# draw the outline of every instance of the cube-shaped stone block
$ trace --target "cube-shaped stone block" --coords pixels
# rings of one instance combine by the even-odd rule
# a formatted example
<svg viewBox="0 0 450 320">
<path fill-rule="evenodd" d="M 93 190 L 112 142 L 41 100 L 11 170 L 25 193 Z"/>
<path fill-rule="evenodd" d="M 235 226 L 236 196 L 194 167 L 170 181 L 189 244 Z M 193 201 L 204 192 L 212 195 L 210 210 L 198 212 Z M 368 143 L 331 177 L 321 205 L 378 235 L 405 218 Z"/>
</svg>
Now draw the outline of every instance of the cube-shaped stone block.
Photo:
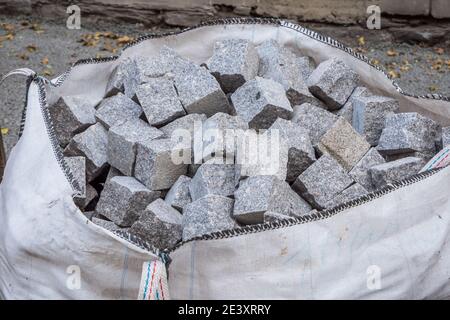
<svg viewBox="0 0 450 320">
<path fill-rule="evenodd" d="M 247 82 L 233 93 L 231 97 L 235 113 L 248 123 L 250 128 L 259 129 L 266 129 L 270 127 L 277 118 L 290 119 L 293 111 L 287 98 L 283 86 L 273 80 L 258 77 Z"/>
<path fill-rule="evenodd" d="M 321 138 L 318 145 L 318 149 L 323 153 L 327 153 L 334 157 L 347 171 L 350 171 L 367 152 L 370 148 L 370 144 L 360 135 L 352 127 L 344 118 L 339 118 L 335 123 Z"/>
<path fill-rule="evenodd" d="M 381 155 L 375 148 L 371 148 L 361 159 L 353 168 L 349 173 L 351 177 L 368 191 L 375 191 L 375 187 L 372 182 L 371 176 L 369 170 L 373 167 L 380 164 L 384 164 L 386 161 Z"/>
<path fill-rule="evenodd" d="M 259 57 L 253 44 L 247 40 L 241 39 L 225 39 L 215 43 L 212 57 L 209 60 L 207 64 L 210 71 L 217 79 L 225 93 L 233 92 L 247 81 L 252 79 L 257 75 L 259 64 Z"/>
<path fill-rule="evenodd" d="M 142 113 L 142 108 L 136 103 L 122 93 L 118 93 L 117 95 L 104 99 L 100 104 L 96 111 L 95 116 L 97 120 L 108 129 L 113 126 L 124 122 L 128 120 L 135 119 L 139 118 Z"/>
<path fill-rule="evenodd" d="M 329 110 L 336 110 L 341 108 L 347 101 L 353 91 L 359 85 L 359 75 L 342 61 L 334 58 L 321 62 L 319 65 L 312 73 L 308 80 L 308 88 L 313 95 L 325 102 Z"/>
<path fill-rule="evenodd" d="M 215 195 L 209 195 L 192 202 L 183 208 L 183 233 L 182 237 L 183 241 L 187 240 L 207 234 L 224 230 L 233 229 L 239 227 L 232 217 L 233 206 L 234 200 L 226 197 Z"/>
<path fill-rule="evenodd" d="M 374 185 L 377 190 L 384 187 L 391 183 L 400 181 L 408 178 L 414 175 L 420 171 L 425 164 L 423 159 L 415 157 L 407 157 L 394 161 L 374 166 L 369 170 Z"/>
<path fill-rule="evenodd" d="M 148 204 L 152 202 L 160 196 L 160 192 L 156 191 L 151 191 L 133 177 L 121 176 L 116 176 L 111 179 L 105 185 L 96 208 L 96 213 L 104 216 L 118 225 L 122 227 L 131 226 L 139 217 Z"/>
<path fill-rule="evenodd" d="M 387 116 L 385 126 L 382 132 L 377 148 L 380 153 L 384 155 L 393 155 L 397 154 L 417 152 L 435 154 L 435 141 L 438 129 L 438 125 L 432 120 L 412 111 L 411 113 L 407 113 L 391 114 Z"/>
<path fill-rule="evenodd" d="M 362 97 L 368 97 L 372 95 L 371 91 L 365 87 L 360 86 L 360 87 L 355 88 L 351 95 L 347 101 L 342 108 L 336 111 L 334 111 L 334 115 L 335 114 L 342 117 L 350 123 L 353 124 L 353 112 L 354 108 L 353 105 L 353 101 L 355 98 Z"/>
<path fill-rule="evenodd" d="M 167 203 L 176 209 L 182 212 L 183 208 L 188 204 L 192 202 L 191 195 L 190 196 L 189 186 L 191 182 L 191 178 L 183 175 L 182 174 L 172 186 L 168 192 L 165 197 L 165 202 Z"/>
<path fill-rule="evenodd" d="M 384 127 L 386 118 L 389 115 L 398 112 L 399 108 L 399 104 L 397 100 L 391 98 L 379 96 L 371 96 L 367 97 L 362 96 L 352 99 L 353 109 L 353 118 L 352 116 L 353 126 L 357 132 L 364 136 L 367 141 L 373 146 L 377 145 L 382 131 Z"/>
<path fill-rule="evenodd" d="M 309 204 L 293 191 L 287 183 L 273 176 L 256 176 L 247 178 L 240 183 L 239 188 L 234 192 L 235 200 L 233 214 L 234 218 L 241 223 L 246 224 L 256 224 L 264 222 L 264 215 L 267 213 L 276 213 L 288 216 L 295 217 L 303 215 L 309 212 L 311 208 Z"/>
<path fill-rule="evenodd" d="M 286 144 L 288 148 L 288 152 L 287 175 L 286 180 L 292 182 L 310 165 L 316 160 L 314 148 L 313 147 L 309 135 L 309 131 L 298 123 L 283 119 L 278 118 L 268 130 L 279 130 L 280 142 Z"/>
<path fill-rule="evenodd" d="M 321 209 L 326 208 L 327 202 L 332 199 L 348 187 L 354 182 L 343 167 L 333 158 L 326 153 L 315 162 L 298 177 L 292 186 L 292 188 L 317 209 Z"/>
<path fill-rule="evenodd" d="M 125 175 L 133 176 L 136 152 L 136 146 L 138 142 L 144 143 L 160 137 L 164 134 L 161 131 L 155 128 L 150 126 L 142 120 L 138 119 L 133 119 L 111 127 L 108 133 L 108 163 L 119 170 Z"/>
<path fill-rule="evenodd" d="M 107 159 L 108 131 L 99 123 L 91 126 L 85 131 L 74 136 L 74 137 L 64 151 L 65 155 L 72 156 L 82 156 L 86 158 L 86 177 L 88 182 L 92 181 L 106 169 L 108 164 Z"/>
<path fill-rule="evenodd" d="M 332 208 L 336 207 L 340 205 L 356 199 L 365 195 L 369 192 L 368 191 L 358 183 L 355 183 L 343 191 L 325 204 L 325 208 L 329 209 Z"/>
<path fill-rule="evenodd" d="M 311 142 L 315 147 L 321 138 L 334 124 L 338 119 L 339 117 L 328 111 L 308 103 L 306 103 L 299 106 L 295 106 L 294 109 L 293 116 L 291 121 L 297 123 L 301 126 L 309 131 Z"/>
<path fill-rule="evenodd" d="M 95 117 L 95 109 L 88 101 L 81 97 L 77 96 L 67 96 L 59 98 L 56 104 L 50 105 L 48 109 L 52 119 L 53 127 L 59 142 L 62 147 L 65 147 L 75 135 L 83 131 L 96 122 Z"/>
<path fill-rule="evenodd" d="M 163 249 L 170 248 L 182 239 L 182 215 L 163 200 L 161 199 L 157 199 L 149 204 L 142 213 L 138 220 L 131 226 L 130 233 L 138 236 L 144 239 L 159 249 Z"/>
<path fill-rule="evenodd" d="M 160 190 L 169 189 L 181 175 L 185 175 L 187 171 L 187 167 L 191 158 L 191 151 L 190 146 L 175 143 L 170 139 L 159 139 L 137 144 L 137 150 L 134 176 L 151 190 Z"/>
</svg>

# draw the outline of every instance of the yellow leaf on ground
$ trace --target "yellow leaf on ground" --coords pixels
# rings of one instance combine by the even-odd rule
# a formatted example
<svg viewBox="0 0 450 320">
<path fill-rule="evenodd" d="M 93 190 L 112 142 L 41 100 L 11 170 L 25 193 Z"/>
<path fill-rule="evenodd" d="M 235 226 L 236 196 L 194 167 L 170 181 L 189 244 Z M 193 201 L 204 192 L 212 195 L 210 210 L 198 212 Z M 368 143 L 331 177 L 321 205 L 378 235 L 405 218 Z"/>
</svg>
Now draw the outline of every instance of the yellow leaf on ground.
<svg viewBox="0 0 450 320">
<path fill-rule="evenodd" d="M 49 61 L 48 57 L 44 57 L 41 62 L 42 64 L 47 65 L 48 65 Z"/>
<path fill-rule="evenodd" d="M 391 49 L 387 51 L 387 55 L 392 57 L 394 56 L 398 56 L 398 52 L 397 52 L 393 49 Z"/>
<path fill-rule="evenodd" d="M 438 90 L 439 88 L 437 86 L 433 85 L 429 87 L 429 90 L 432 92 L 434 92 Z"/>
<path fill-rule="evenodd" d="M 3 135 L 7 135 L 9 132 L 9 128 L 1 128 L 1 134 Z"/>
<path fill-rule="evenodd" d="M 14 40 L 14 35 L 10 33 L 9 35 L 8 33 L 5 37 L 6 40 L 11 40 L 9 41 Z"/>
<path fill-rule="evenodd" d="M 47 69 L 43 71 L 44 75 L 48 76 L 52 76 L 53 75 L 53 71 L 49 69 Z"/>
<path fill-rule="evenodd" d="M 400 74 L 393 70 L 389 70 L 391 71 L 388 71 L 388 75 L 389 75 L 391 79 L 399 78 L 400 76 Z"/>
<path fill-rule="evenodd" d="M 365 44 L 365 40 L 364 36 L 360 36 L 359 38 L 358 36 L 358 43 L 360 46 L 364 46 Z"/>
<path fill-rule="evenodd" d="M 29 45 L 25 48 L 29 51 L 28 52 L 32 53 L 36 51 L 37 49 L 38 48 L 34 45 Z"/>
<path fill-rule="evenodd" d="M 435 52 L 440 55 L 442 55 L 444 53 L 444 49 L 439 47 L 437 48 L 435 48 Z"/>
<path fill-rule="evenodd" d="M 133 37 L 125 36 L 121 36 L 123 37 L 119 37 L 116 41 L 118 45 L 123 45 L 129 42 L 134 40 L 134 38 Z"/>
<path fill-rule="evenodd" d="M 380 61 L 376 59 L 372 59 L 371 63 L 372 61 L 372 64 L 377 65 L 381 64 L 380 63 Z"/>
</svg>

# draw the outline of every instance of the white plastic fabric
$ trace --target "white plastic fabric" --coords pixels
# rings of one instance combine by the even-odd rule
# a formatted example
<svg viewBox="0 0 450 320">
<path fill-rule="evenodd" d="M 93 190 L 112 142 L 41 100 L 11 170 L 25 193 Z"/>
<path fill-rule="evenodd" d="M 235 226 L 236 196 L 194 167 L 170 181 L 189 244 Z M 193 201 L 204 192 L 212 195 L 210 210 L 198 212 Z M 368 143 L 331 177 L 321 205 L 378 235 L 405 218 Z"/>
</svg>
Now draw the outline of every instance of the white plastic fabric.
<svg viewBox="0 0 450 320">
<path fill-rule="evenodd" d="M 393 96 L 399 100 L 403 111 L 419 111 L 445 124 L 450 124 L 450 103 L 438 100 L 410 97 L 400 94 L 383 73 L 349 53 L 332 40 L 318 37 L 309 31 L 286 22 L 275 24 L 246 23 L 242 20 L 229 20 L 225 23 L 207 25 L 175 35 L 145 40 L 126 49 L 118 60 L 94 63 L 93 61 L 75 66 L 68 75 L 62 75 L 53 81 L 57 86 L 45 85 L 45 99 L 40 100 L 38 83 L 34 80 L 29 87 L 25 127 L 22 136 L 10 155 L 0 189 L 0 294 L 6 299 L 124 299 L 149 298 L 142 288 L 143 265 L 148 268 L 158 256 L 90 222 L 72 202 L 73 189 L 62 168 L 57 150 L 52 142 L 52 129 L 45 120 L 45 103 L 53 103 L 60 95 L 83 95 L 95 105 L 102 99 L 108 77 L 115 66 L 126 57 L 140 55 L 156 55 L 162 45 L 167 45 L 198 63 L 203 62 L 211 55 L 214 41 L 226 38 L 245 38 L 257 43 L 272 38 L 296 51 L 312 56 L 318 63 L 330 57 L 339 57 L 358 72 L 365 84 L 377 93 Z M 436 174 L 324 219 L 287 227 L 212 240 L 199 240 L 186 243 L 170 254 L 169 277 L 169 290 L 171 298 L 196 299 L 325 298 L 402 298 L 448 298 L 450 290 L 450 248 L 449 244 L 450 196 L 450 168 L 445 168 Z"/>
</svg>

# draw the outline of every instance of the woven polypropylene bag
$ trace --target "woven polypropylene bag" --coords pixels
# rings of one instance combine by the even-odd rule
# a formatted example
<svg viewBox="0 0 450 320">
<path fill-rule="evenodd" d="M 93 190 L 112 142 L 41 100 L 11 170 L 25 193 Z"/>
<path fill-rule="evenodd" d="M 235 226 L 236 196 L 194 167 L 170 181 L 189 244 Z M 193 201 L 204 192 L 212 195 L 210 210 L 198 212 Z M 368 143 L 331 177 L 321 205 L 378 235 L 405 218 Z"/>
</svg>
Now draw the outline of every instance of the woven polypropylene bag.
<svg viewBox="0 0 450 320">
<path fill-rule="evenodd" d="M 115 66 L 125 58 L 138 55 L 155 56 L 163 45 L 171 46 L 180 54 L 198 63 L 204 62 L 211 55 L 214 41 L 227 38 L 245 38 L 257 44 L 271 38 L 297 52 L 313 57 L 318 63 L 331 57 L 342 59 L 361 76 L 362 82 L 374 92 L 399 99 L 401 111 L 417 111 L 444 124 L 450 124 L 450 104 L 446 98 L 439 96 L 418 97 L 406 94 L 366 59 L 335 41 L 294 24 L 278 20 L 242 19 L 227 19 L 209 22 L 176 34 L 141 38 L 126 48 L 119 57 L 78 61 L 67 73 L 51 81 L 28 72 L 29 83 L 22 135 L 9 157 L 0 191 L 0 292 L 5 299 L 102 299 L 139 298 L 148 299 L 169 297 L 166 285 L 150 290 L 154 273 L 164 277 L 166 273 L 157 268 L 167 261 L 169 290 L 171 298 L 205 299 L 228 298 L 415 298 L 447 298 L 450 291 L 450 249 L 449 240 L 450 202 L 450 168 L 426 172 L 335 209 L 298 219 L 214 233 L 179 245 L 171 250 L 161 253 L 145 243 L 125 234 L 115 234 L 89 222 L 73 203 L 72 196 L 77 193 L 77 185 L 64 161 L 53 131 L 47 106 L 63 95 L 82 95 L 94 105 L 102 99 L 108 78 Z"/>
</svg>

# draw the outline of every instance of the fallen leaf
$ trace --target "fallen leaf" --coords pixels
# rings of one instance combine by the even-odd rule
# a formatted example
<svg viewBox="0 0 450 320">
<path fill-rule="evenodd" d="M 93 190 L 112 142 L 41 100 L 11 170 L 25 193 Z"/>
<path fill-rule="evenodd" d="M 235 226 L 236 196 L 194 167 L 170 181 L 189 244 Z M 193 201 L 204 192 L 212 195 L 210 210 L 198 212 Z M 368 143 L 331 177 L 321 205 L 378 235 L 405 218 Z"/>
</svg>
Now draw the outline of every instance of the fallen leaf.
<svg viewBox="0 0 450 320">
<path fill-rule="evenodd" d="M 129 42 L 134 40 L 134 38 L 127 36 L 123 36 L 118 38 L 117 39 L 116 41 L 118 45 L 123 45 Z"/>
<path fill-rule="evenodd" d="M 44 65 L 48 65 L 49 61 L 48 57 L 44 57 L 41 61 L 42 64 Z"/>
<path fill-rule="evenodd" d="M 23 53 L 22 54 L 18 54 L 17 57 L 23 60 L 29 60 L 29 58 L 27 54 Z"/>
<path fill-rule="evenodd" d="M 53 75 L 53 71 L 49 69 L 45 69 L 47 70 L 44 70 L 43 74 L 47 76 L 52 76 Z"/>
<path fill-rule="evenodd" d="M 14 25 L 5 23 L 1 23 L 3 24 L 1 25 L 4 30 L 8 32 L 10 32 L 14 30 L 15 29 Z"/>
<path fill-rule="evenodd" d="M 9 132 L 9 128 L 1 128 L 0 130 L 2 135 L 7 135 Z"/>
<path fill-rule="evenodd" d="M 14 40 L 14 35 L 10 33 L 9 35 L 8 33 L 5 37 L 6 40 L 11 40 L 9 41 Z"/>
<path fill-rule="evenodd" d="M 432 92 L 434 92 L 438 90 L 439 88 L 437 86 L 433 85 L 429 87 L 429 90 Z"/>
<path fill-rule="evenodd" d="M 371 63 L 372 61 L 372 64 L 377 65 L 381 64 L 380 63 L 380 61 L 376 59 L 372 59 Z"/>
<path fill-rule="evenodd" d="M 391 50 L 388 50 L 386 54 L 391 57 L 396 56 L 398 56 L 398 52 L 397 52 L 393 49 L 389 49 Z"/>
<path fill-rule="evenodd" d="M 391 71 L 388 71 L 388 75 L 389 75 L 391 79 L 399 78 L 400 76 L 400 74 L 393 70 L 389 70 Z"/>
<path fill-rule="evenodd" d="M 358 36 L 358 43 L 360 46 L 364 46 L 365 44 L 365 40 L 364 36 L 360 36 L 359 38 Z"/>
<path fill-rule="evenodd" d="M 36 51 L 37 51 L 37 47 L 34 45 L 28 45 L 26 48 L 28 52 L 32 53 Z"/>
</svg>

